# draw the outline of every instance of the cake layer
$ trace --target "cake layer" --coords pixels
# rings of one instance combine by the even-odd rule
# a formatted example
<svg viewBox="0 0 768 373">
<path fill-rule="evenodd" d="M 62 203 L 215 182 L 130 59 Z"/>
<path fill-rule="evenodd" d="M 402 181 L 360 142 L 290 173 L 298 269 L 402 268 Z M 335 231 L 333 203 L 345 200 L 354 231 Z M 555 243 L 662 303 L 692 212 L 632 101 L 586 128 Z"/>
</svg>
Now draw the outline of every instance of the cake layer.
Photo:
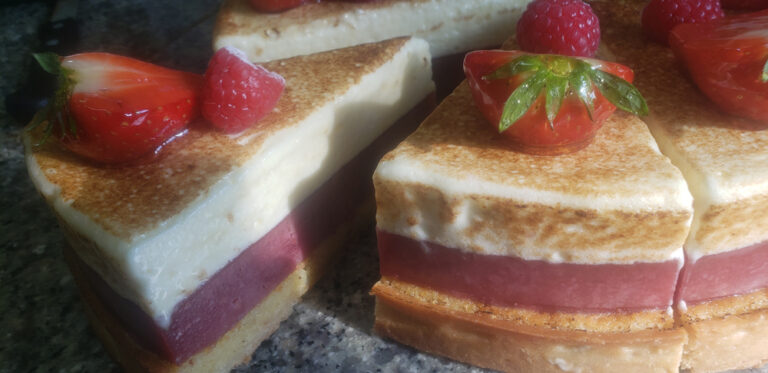
<svg viewBox="0 0 768 373">
<path fill-rule="evenodd" d="M 276 14 L 259 13 L 251 8 L 248 0 L 228 0 L 221 6 L 214 30 L 214 49 L 226 46 L 234 46 L 244 51 L 252 61 L 266 61 L 313 53 L 410 35 L 425 39 L 429 42 L 432 55 L 438 57 L 483 47 L 500 45 L 508 36 L 514 33 L 517 20 L 525 6 L 531 0 L 477 0 L 470 2 L 462 0 L 382 0 L 374 2 L 339 2 L 327 1 L 319 3 L 310 2 L 297 8 Z"/>
<path fill-rule="evenodd" d="M 768 289 L 747 294 L 723 298 L 678 310 L 679 314 L 679 325 L 688 333 L 688 342 L 684 349 L 681 368 L 690 369 L 692 373 L 719 371 L 730 369 L 738 369 L 755 368 L 768 363 Z"/>
<path fill-rule="evenodd" d="M 634 83 L 647 100 L 651 113 L 644 118 L 662 150 L 684 174 L 694 198 L 695 212 L 690 235 L 685 244 L 686 255 L 692 262 L 704 256 L 743 248 L 768 240 L 768 165 L 768 131 L 752 131 L 740 125 L 740 119 L 722 113 L 699 91 L 691 80 L 683 74 L 671 50 L 667 47 L 647 40 L 643 35 L 638 15 L 643 6 L 643 2 L 625 2 L 618 4 L 608 1 L 594 2 L 593 7 L 600 17 L 603 30 L 603 41 L 615 55 L 617 61 L 626 64 L 637 71 Z"/>
<path fill-rule="evenodd" d="M 756 290 L 768 288 L 768 241 L 752 245 L 752 246 L 723 253 L 705 256 L 696 261 L 688 260 L 683 268 L 679 281 L 676 297 L 677 302 L 684 301 L 688 306 L 719 298 L 742 294 L 746 294 Z"/>
<path fill-rule="evenodd" d="M 528 260 L 588 264 L 658 262 L 680 259 L 680 249 L 687 235 L 692 214 L 692 200 L 682 175 L 659 151 L 645 125 L 634 116 L 618 112 L 606 122 L 591 145 L 576 153 L 554 157 L 532 156 L 509 149 L 493 127 L 486 122 L 474 104 L 467 84 L 461 84 L 415 132 L 382 160 L 374 176 L 377 204 L 377 224 L 379 229 L 419 241 L 426 240 L 448 247 L 489 255 L 512 256 Z"/>
<path fill-rule="evenodd" d="M 251 354 L 264 339 L 268 338 L 291 313 L 293 307 L 301 297 L 319 278 L 329 268 L 346 238 L 367 223 L 368 218 L 372 212 L 372 204 L 367 204 L 358 211 L 358 219 L 351 219 L 352 224 L 347 224 L 320 245 L 312 250 L 313 254 L 303 262 L 255 307 L 248 312 L 241 320 L 215 342 L 181 364 L 176 364 L 159 356 L 136 341 L 136 330 L 128 327 L 111 312 L 107 306 L 94 290 L 93 283 L 86 278 L 87 267 L 72 250 L 65 250 L 65 256 L 72 272 L 85 305 L 85 309 L 98 337 L 102 340 L 108 351 L 126 372 L 186 373 L 201 372 L 226 372 L 239 363 L 248 361 Z"/>
<path fill-rule="evenodd" d="M 680 268 L 678 260 L 654 263 L 614 264 L 593 265 L 564 263 L 551 263 L 539 260 L 526 260 L 514 257 L 469 253 L 425 241 L 418 241 L 379 230 L 378 237 L 381 275 L 390 278 L 432 289 L 457 297 L 495 306 L 529 308 L 535 310 L 591 313 L 639 311 L 653 309 L 665 310 L 672 305 L 677 277 Z"/>
<path fill-rule="evenodd" d="M 374 285 L 373 292 L 377 297 L 375 331 L 382 335 L 425 351 L 482 367 L 511 372 L 555 372 L 572 371 L 605 372 L 677 372 L 686 336 L 681 330 L 671 329 L 671 315 L 666 315 L 666 320 L 649 325 L 642 322 L 655 319 L 655 313 L 644 313 L 597 315 L 586 315 L 563 313 L 527 313 L 522 316 L 512 309 L 501 309 L 455 299 L 449 296 L 385 280 Z M 624 330 L 611 330 L 617 324 Z"/>
<path fill-rule="evenodd" d="M 398 39 L 271 63 L 264 66 L 286 77 L 286 89 L 274 111 L 258 124 L 238 136 L 228 136 L 194 124 L 184 136 L 168 145 L 160 158 L 144 164 L 118 168 L 94 167 L 58 147 L 54 141 L 40 147 L 32 147 L 33 140 L 27 136 L 27 160 L 31 178 L 65 223 L 94 243 L 77 252 L 118 294 L 134 302 L 163 327 L 170 326 L 172 312 L 179 302 L 284 219 L 307 196 L 433 90 L 427 43 L 416 39 Z"/>
<path fill-rule="evenodd" d="M 143 347 L 170 361 L 181 363 L 216 341 L 236 324 L 254 307 L 258 304 L 302 262 L 312 254 L 312 250 L 333 235 L 349 219 L 356 216 L 355 211 L 374 195 L 370 180 L 360 175 L 370 175 L 381 155 L 392 147 L 414 128 L 433 106 L 432 100 L 424 100 L 324 183 L 277 225 L 184 298 L 173 310 L 169 327 L 160 324 L 133 302 L 121 296 L 91 269 L 84 271 L 94 292 L 111 312 L 134 333 L 137 340 Z M 73 233 L 69 240 L 76 240 L 76 249 L 88 245 L 88 241 Z"/>
</svg>

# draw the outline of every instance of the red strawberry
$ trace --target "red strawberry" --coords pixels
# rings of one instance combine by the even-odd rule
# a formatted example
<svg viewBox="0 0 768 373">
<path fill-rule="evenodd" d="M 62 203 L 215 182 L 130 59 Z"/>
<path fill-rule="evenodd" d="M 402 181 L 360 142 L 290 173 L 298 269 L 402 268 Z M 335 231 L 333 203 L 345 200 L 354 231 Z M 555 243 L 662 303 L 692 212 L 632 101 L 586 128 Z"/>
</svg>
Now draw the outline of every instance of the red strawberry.
<svg viewBox="0 0 768 373">
<path fill-rule="evenodd" d="M 495 51 L 471 51 L 464 59 L 464 70 L 476 105 L 487 120 L 515 149 L 531 154 L 554 155 L 576 151 L 589 144 L 604 121 L 618 108 L 639 115 L 647 114 L 647 106 L 639 91 L 629 83 L 633 78 L 633 72 L 624 65 L 585 58 L 530 54 L 518 51 Z"/>
<path fill-rule="evenodd" d="M 596 52 L 599 44 L 600 36 L 599 20 L 589 5 L 580 0 L 536 0 L 528 5 L 517 26 L 517 41 L 521 49 L 529 52 L 540 53 L 549 53 L 576 56 L 593 56 Z"/>
<path fill-rule="evenodd" d="M 239 132 L 253 125 L 273 109 L 282 93 L 285 86 L 285 80 L 278 74 L 269 71 L 262 67 L 250 63 L 242 52 L 234 48 L 226 47 L 218 50 L 212 58 L 205 74 L 205 86 L 203 92 L 203 100 L 202 113 L 205 118 L 224 131 L 231 133 Z"/>
<path fill-rule="evenodd" d="M 303 4 L 306 0 L 249 0 L 253 8 L 259 11 L 266 12 L 279 12 L 291 9 L 299 6 Z"/>
<path fill-rule="evenodd" d="M 48 133 L 56 135 L 65 146 L 75 153 L 101 163 L 120 163 L 133 160 L 153 152 L 181 131 L 198 113 L 198 99 L 202 81 L 199 75 L 169 69 L 130 58 L 106 53 L 84 53 L 61 58 L 52 54 L 35 55 L 47 71 L 58 75 L 59 86 L 52 104 L 39 119 L 48 119 Z"/>
<path fill-rule="evenodd" d="M 751 128 L 768 129 L 768 41 L 768 36 L 764 30 L 768 30 L 768 10 L 726 17 L 721 20 L 705 23 L 680 25 L 674 28 L 670 36 L 670 44 L 677 57 L 685 64 L 691 77 L 701 91 L 723 110 L 734 115 L 750 118 L 760 122 L 750 124 Z"/>
<path fill-rule="evenodd" d="M 698 23 L 723 18 L 724 14 L 719 0 L 651 0 L 642 12 L 642 24 L 644 33 L 651 39 L 662 44 L 668 44 L 668 36 L 673 27 L 679 24 L 688 23 Z"/>
<path fill-rule="evenodd" d="M 768 0 L 723 0 L 721 1 L 723 9 L 731 9 L 754 10 L 759 10 L 768 8 Z"/>
</svg>

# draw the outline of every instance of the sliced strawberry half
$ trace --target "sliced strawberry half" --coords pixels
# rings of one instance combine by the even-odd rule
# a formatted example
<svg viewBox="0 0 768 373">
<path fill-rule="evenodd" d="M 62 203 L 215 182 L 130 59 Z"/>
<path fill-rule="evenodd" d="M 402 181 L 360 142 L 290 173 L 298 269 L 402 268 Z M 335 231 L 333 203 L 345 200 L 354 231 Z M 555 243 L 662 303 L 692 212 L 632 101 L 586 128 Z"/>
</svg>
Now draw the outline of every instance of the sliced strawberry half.
<svg viewBox="0 0 768 373">
<path fill-rule="evenodd" d="M 51 107 L 38 116 L 38 121 L 48 120 L 47 132 L 53 134 L 71 151 L 100 163 L 121 163 L 134 160 L 153 152 L 183 130 L 187 124 L 197 116 L 199 96 L 202 85 L 202 76 L 195 74 L 169 69 L 127 57 L 105 53 L 84 53 L 61 58 L 51 54 L 35 55 L 46 70 L 59 76 L 59 86 Z"/>
<path fill-rule="evenodd" d="M 630 84 L 634 76 L 632 70 L 620 64 L 587 58 L 566 57 L 561 55 L 535 54 L 518 51 L 483 50 L 467 53 L 464 62 L 464 70 L 476 105 L 487 120 L 515 150 L 540 155 L 557 155 L 576 151 L 589 144 L 605 120 L 618 108 L 637 115 L 646 115 L 648 110 L 646 102 L 638 90 Z"/>
</svg>

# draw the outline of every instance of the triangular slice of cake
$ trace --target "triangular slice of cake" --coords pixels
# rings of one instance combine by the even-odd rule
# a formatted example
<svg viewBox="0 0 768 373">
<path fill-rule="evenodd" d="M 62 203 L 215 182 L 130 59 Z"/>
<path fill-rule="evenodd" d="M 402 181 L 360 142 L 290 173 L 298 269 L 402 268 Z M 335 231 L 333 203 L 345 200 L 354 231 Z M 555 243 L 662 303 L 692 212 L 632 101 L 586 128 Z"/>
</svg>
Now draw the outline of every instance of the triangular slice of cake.
<svg viewBox="0 0 768 373">
<path fill-rule="evenodd" d="M 768 362 L 768 245 L 768 152 L 768 132 L 739 128 L 740 119 L 720 112 L 681 71 L 681 66 L 669 48 L 644 40 L 638 16 L 643 2 L 615 4 L 607 1 L 594 4 L 607 30 L 604 39 L 619 61 L 637 70 L 636 85 L 648 100 L 650 113 L 646 120 L 661 149 L 684 174 L 694 199 L 695 211 L 690 234 L 685 243 L 686 263 L 681 275 L 676 297 L 680 325 L 688 332 L 689 341 L 685 349 L 682 367 L 698 371 L 712 371 L 752 367 Z"/>
<path fill-rule="evenodd" d="M 370 175 L 381 154 L 403 138 L 428 112 L 433 91 L 428 46 L 423 40 L 403 38 L 269 63 L 264 66 L 286 78 L 286 89 L 275 109 L 257 125 L 236 136 L 226 135 L 194 122 L 186 134 L 167 145 L 156 160 L 123 167 L 98 167 L 60 148 L 55 141 L 35 147 L 35 133 L 26 133 L 27 159 L 30 177 L 56 213 L 73 248 L 68 258 L 98 332 L 110 351 L 128 371 L 224 371 L 243 361 L 290 313 L 292 307 L 315 280 L 346 235 L 370 210 Z"/>
<path fill-rule="evenodd" d="M 389 0 L 368 2 L 350 1 L 333 1 L 311 2 L 280 13 L 266 13 L 255 10 L 248 0 L 227 0 L 221 5 L 214 32 L 214 47 L 234 46 L 244 51 L 252 61 L 266 61 L 373 42 L 401 36 L 414 36 L 429 41 L 433 57 L 441 57 L 477 48 L 499 46 L 514 30 L 518 19 L 528 0 L 474 0 L 471 5 L 464 0 Z"/>
<path fill-rule="evenodd" d="M 222 4 L 217 16 L 213 39 L 215 50 L 227 46 L 233 46 L 244 51 L 252 61 L 265 61 L 301 55 L 404 36 L 412 36 L 424 39 L 429 43 L 433 61 L 433 70 L 439 99 L 449 94 L 462 79 L 461 64 L 464 53 L 474 49 L 498 47 L 515 29 L 517 21 L 530 0 L 474 0 L 470 3 L 465 0 L 383 0 L 362 2 L 358 1 L 309 1 L 293 9 L 277 13 L 259 12 L 252 7 L 249 0 L 226 0 Z"/>
<path fill-rule="evenodd" d="M 677 371 L 686 333 L 675 328 L 672 307 L 676 281 L 683 262 L 682 245 L 688 233 L 692 215 L 692 199 L 682 175 L 659 150 L 645 124 L 636 117 L 622 112 L 613 115 L 586 149 L 563 156 L 535 156 L 512 151 L 476 108 L 468 84 L 462 83 L 411 136 L 384 157 L 375 174 L 378 237 L 382 279 L 372 290 L 377 298 L 375 331 L 416 348 L 480 366 L 505 371 L 538 372 L 578 369 L 586 371 Z"/>
</svg>

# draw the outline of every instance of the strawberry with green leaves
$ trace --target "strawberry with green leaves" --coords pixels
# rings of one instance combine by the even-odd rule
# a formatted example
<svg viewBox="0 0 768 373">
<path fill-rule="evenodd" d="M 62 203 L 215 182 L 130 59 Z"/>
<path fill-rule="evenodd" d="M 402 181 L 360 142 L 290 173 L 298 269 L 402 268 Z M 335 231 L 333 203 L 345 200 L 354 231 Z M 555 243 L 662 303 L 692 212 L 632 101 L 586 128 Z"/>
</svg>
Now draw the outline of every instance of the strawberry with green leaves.
<svg viewBox="0 0 768 373">
<path fill-rule="evenodd" d="M 620 64 L 586 58 L 568 57 L 559 55 L 533 54 L 517 51 L 488 50 L 471 52 L 464 59 L 464 70 L 476 104 L 486 119 L 516 148 L 522 151 L 535 154 L 561 154 L 576 151 L 587 145 L 606 119 L 618 108 L 639 115 L 645 115 L 648 109 L 645 101 L 637 89 L 629 83 L 634 79 L 632 70 Z"/>
<path fill-rule="evenodd" d="M 58 88 L 50 105 L 36 116 L 32 126 L 45 123 L 45 135 L 54 135 L 71 151 L 98 163 L 113 164 L 132 161 L 156 151 L 165 143 L 181 132 L 199 113 L 199 98 L 203 80 L 201 75 L 173 70 L 130 58 L 106 53 L 83 53 L 61 58 L 53 54 L 39 54 L 35 56 L 45 70 L 58 76 Z"/>
</svg>

